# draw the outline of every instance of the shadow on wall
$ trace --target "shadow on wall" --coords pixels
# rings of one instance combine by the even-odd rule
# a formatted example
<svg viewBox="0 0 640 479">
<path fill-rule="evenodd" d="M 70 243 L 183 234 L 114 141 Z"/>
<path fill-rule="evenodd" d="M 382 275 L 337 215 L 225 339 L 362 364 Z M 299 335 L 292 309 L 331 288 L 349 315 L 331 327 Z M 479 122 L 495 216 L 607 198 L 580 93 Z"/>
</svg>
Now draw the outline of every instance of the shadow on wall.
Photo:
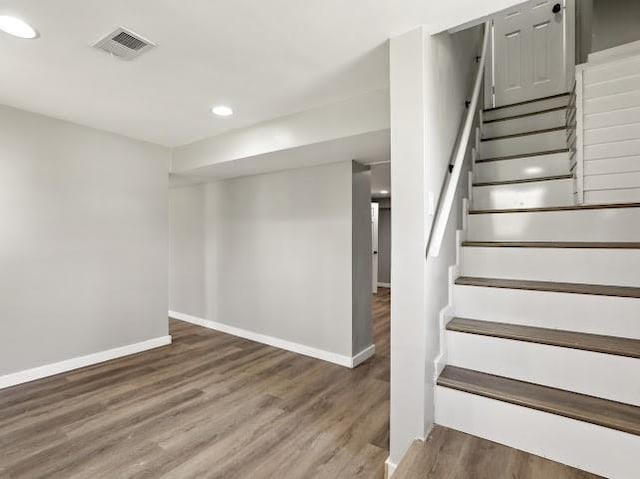
<svg viewBox="0 0 640 479">
<path fill-rule="evenodd" d="M 378 261 L 378 281 L 380 285 L 389 285 L 391 281 L 391 205 L 389 199 L 383 199 L 378 201 L 380 206 L 379 213 L 379 222 L 378 226 L 379 230 L 378 245 L 379 258 Z"/>
<path fill-rule="evenodd" d="M 589 54 L 640 40 L 640 3 L 636 0 L 576 0 L 577 38 L 577 63 L 585 63 Z"/>
</svg>

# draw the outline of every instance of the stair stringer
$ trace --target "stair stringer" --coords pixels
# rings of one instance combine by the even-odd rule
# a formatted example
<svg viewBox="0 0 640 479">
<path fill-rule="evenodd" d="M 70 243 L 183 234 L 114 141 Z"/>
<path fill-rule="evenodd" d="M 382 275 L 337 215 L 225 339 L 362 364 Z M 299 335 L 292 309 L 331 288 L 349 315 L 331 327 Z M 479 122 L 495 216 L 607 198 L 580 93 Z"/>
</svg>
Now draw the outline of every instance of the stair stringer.
<svg viewBox="0 0 640 479">
<path fill-rule="evenodd" d="M 463 211 L 462 222 L 462 229 L 456 230 L 456 263 L 448 268 L 448 304 L 439 312 L 439 352 L 434 361 L 434 373 L 433 382 L 435 391 L 437 380 L 448 361 L 447 348 L 446 328 L 447 324 L 454 316 L 454 291 L 455 281 L 459 276 L 462 269 L 462 245 L 466 238 L 467 218 L 469 207 L 469 200 L 464 197 L 462 207 Z"/>
</svg>

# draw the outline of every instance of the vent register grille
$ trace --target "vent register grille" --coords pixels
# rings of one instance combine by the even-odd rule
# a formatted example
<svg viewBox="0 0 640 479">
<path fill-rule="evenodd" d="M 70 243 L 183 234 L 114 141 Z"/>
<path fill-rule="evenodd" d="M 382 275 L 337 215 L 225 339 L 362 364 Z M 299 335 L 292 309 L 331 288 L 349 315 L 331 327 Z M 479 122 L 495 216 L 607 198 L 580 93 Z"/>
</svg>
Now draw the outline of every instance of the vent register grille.
<svg viewBox="0 0 640 479">
<path fill-rule="evenodd" d="M 120 27 L 103 38 L 93 45 L 96 48 L 102 50 L 123 60 L 133 60 L 156 46 L 154 43 L 135 33 L 123 27 Z"/>
</svg>

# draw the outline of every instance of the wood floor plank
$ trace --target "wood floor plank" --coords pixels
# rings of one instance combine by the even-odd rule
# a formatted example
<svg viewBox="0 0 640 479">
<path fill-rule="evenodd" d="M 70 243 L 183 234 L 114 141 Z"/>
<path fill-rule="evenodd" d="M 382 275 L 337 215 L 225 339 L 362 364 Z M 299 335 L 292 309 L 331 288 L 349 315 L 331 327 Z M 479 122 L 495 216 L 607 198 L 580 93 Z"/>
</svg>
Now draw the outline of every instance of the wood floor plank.
<svg viewBox="0 0 640 479">
<path fill-rule="evenodd" d="M 0 391 L 0 479 L 35 479 L 57 477 L 72 479 L 134 478 L 139 479 L 173 478 L 268 479 L 281 476 L 290 479 L 324 479 L 381 478 L 389 449 L 390 291 L 382 287 L 373 301 L 375 356 L 353 370 L 178 321 L 170 321 L 173 345 L 115 360 Z M 453 439 L 448 449 L 454 452 L 456 443 Z"/>
<path fill-rule="evenodd" d="M 493 479 L 597 479 L 597 476 L 536 456 L 499 444 L 440 426 L 435 426 L 426 441 L 415 441 L 394 474 L 393 479 L 468 479 L 472 478 Z"/>
<path fill-rule="evenodd" d="M 621 403 L 521 381 L 462 368 L 446 366 L 437 381 L 438 385 L 550 413 L 618 430 L 632 434 L 640 435 L 640 407 Z"/>
<path fill-rule="evenodd" d="M 460 318 L 454 318 L 447 325 L 447 330 L 452 331 L 534 343 L 602 353 L 634 358 L 640 358 L 640 340 L 551 329 L 520 325 Z"/>
<path fill-rule="evenodd" d="M 388 453 L 389 405 L 389 327 L 390 291 L 382 288 L 373 300 L 375 356 L 353 370 L 171 319 L 170 329 L 174 342 L 169 346 L 122 358 L 0 391 L 0 477 L 37 479 L 46 477 L 95 478 L 247 477 L 247 471 L 267 471 L 275 467 L 291 478 L 326 477 L 378 477 Z"/>
<path fill-rule="evenodd" d="M 368 444 L 352 456 L 353 458 L 344 470 L 340 473 L 340 477 L 355 479 L 384 479 L 385 473 L 384 463 L 388 456 L 388 451 L 372 445 Z"/>
</svg>

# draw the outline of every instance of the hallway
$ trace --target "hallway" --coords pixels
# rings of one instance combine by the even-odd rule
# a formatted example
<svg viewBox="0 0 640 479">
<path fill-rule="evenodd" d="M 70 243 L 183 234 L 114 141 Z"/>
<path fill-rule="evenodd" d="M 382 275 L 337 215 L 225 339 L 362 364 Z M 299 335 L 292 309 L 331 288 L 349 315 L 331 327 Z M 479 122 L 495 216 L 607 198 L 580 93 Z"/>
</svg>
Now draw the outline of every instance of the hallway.
<svg viewBox="0 0 640 479">
<path fill-rule="evenodd" d="M 390 290 L 381 288 L 373 300 L 376 356 L 353 370 L 174 320 L 170 323 L 173 345 L 0 391 L 0 479 L 53 477 L 78 478 L 272 478 L 383 478 L 384 461 L 388 455 L 389 407 L 389 328 Z"/>
</svg>

